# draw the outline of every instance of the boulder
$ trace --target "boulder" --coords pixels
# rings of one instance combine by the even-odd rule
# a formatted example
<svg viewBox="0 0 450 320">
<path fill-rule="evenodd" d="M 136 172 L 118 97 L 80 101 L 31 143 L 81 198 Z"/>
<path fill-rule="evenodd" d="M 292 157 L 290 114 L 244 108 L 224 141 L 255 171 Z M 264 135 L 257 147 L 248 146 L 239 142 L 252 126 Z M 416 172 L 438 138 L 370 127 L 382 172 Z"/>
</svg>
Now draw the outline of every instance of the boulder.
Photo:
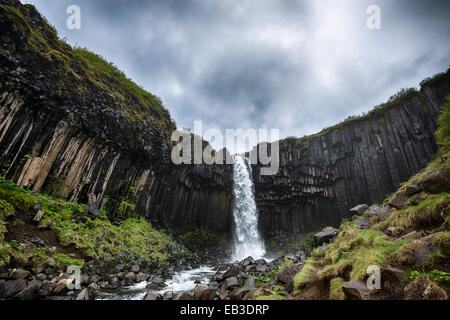
<svg viewBox="0 0 450 320">
<path fill-rule="evenodd" d="M 264 273 L 268 271 L 268 267 L 264 264 L 257 264 L 256 267 L 256 271 L 258 272 L 262 272 Z"/>
<path fill-rule="evenodd" d="M 409 199 L 405 192 L 406 191 L 404 191 L 399 193 L 388 203 L 393 207 L 394 207 L 398 209 L 402 209 L 406 206 Z"/>
<path fill-rule="evenodd" d="M 256 282 L 255 284 L 255 280 L 252 276 L 248 277 L 245 281 L 244 286 L 250 289 L 251 289 L 255 288 Z"/>
<path fill-rule="evenodd" d="M 240 267 L 236 265 L 233 265 L 222 275 L 222 279 L 226 279 L 231 277 L 235 277 L 242 271 Z"/>
<path fill-rule="evenodd" d="M 164 300 L 173 300 L 174 296 L 173 291 L 168 291 L 164 293 L 163 296 Z"/>
<path fill-rule="evenodd" d="M 3 296 L 6 297 L 11 297 L 15 295 L 23 290 L 27 287 L 26 281 L 22 279 L 19 279 L 15 280 L 5 281 L 5 282 L 3 286 Z"/>
<path fill-rule="evenodd" d="M 299 263 L 293 264 L 295 263 L 291 263 L 283 268 L 283 270 L 276 275 L 278 281 L 284 284 L 288 284 L 292 282 L 295 276 L 300 270 L 302 268 L 303 264 Z"/>
<path fill-rule="evenodd" d="M 438 169 L 435 169 L 426 174 L 420 179 L 419 184 L 420 187 L 427 192 L 431 193 L 435 193 L 446 192 L 450 191 L 450 168 L 442 168 Z"/>
<path fill-rule="evenodd" d="M 23 300 L 34 300 L 38 297 L 37 293 L 38 289 L 39 291 L 40 285 L 36 284 L 32 284 L 34 285 L 31 285 L 21 291 L 14 296 L 14 299 Z"/>
<path fill-rule="evenodd" d="M 163 300 L 163 296 L 159 293 L 151 290 L 149 290 L 145 295 L 143 300 Z"/>
<path fill-rule="evenodd" d="M 141 270 L 140 269 L 139 265 L 136 264 L 132 266 L 131 271 L 135 273 L 137 273 Z"/>
<path fill-rule="evenodd" d="M 404 288 L 404 292 L 405 300 L 447 300 L 448 298 L 445 290 L 440 287 L 429 278 L 424 276 L 413 281 Z"/>
<path fill-rule="evenodd" d="M 221 289 L 222 292 L 228 290 L 236 288 L 240 286 L 238 279 L 235 277 L 229 277 L 231 278 L 227 278 L 222 284 Z"/>
<path fill-rule="evenodd" d="M 130 272 L 126 274 L 124 278 L 128 280 L 132 280 L 132 281 L 136 279 L 136 276 L 134 272 Z"/>
<path fill-rule="evenodd" d="M 314 235 L 314 242 L 315 246 L 318 246 L 324 243 L 326 243 L 333 239 L 338 233 L 338 230 L 334 228 L 328 228 Z"/>
<path fill-rule="evenodd" d="M 405 195 L 409 197 L 414 195 L 420 192 L 421 192 L 421 188 L 415 183 L 413 183 L 409 185 L 405 188 Z"/>
<path fill-rule="evenodd" d="M 39 290 L 37 294 L 41 297 L 46 297 L 51 295 L 53 291 L 56 286 L 57 285 L 47 280 L 46 280 L 44 281 L 43 281 Z"/>
<path fill-rule="evenodd" d="M 354 207 L 349 210 L 352 215 L 361 215 L 369 208 L 367 204 L 361 204 Z"/>
<path fill-rule="evenodd" d="M 377 206 L 371 206 L 367 212 L 367 216 L 369 217 L 373 217 L 375 216 L 379 217 L 381 221 L 385 221 L 388 214 L 389 214 L 390 210 L 389 206 L 381 206 L 383 207 Z"/>
<path fill-rule="evenodd" d="M 247 288 L 236 288 L 229 296 L 231 301 L 232 300 L 243 300 L 244 296 L 251 291 Z"/>
<path fill-rule="evenodd" d="M 9 276 L 10 278 L 15 279 L 23 279 L 27 278 L 30 273 L 30 272 L 20 268 L 16 268 L 12 270 Z"/>
<path fill-rule="evenodd" d="M 357 224 L 358 228 L 363 229 L 367 229 L 369 226 L 369 217 L 363 217 L 359 219 L 358 218 Z"/>
<path fill-rule="evenodd" d="M 176 296 L 175 300 L 194 300 L 194 295 L 193 291 L 186 291 L 181 293 L 180 293 Z"/>
<path fill-rule="evenodd" d="M 352 281 L 345 282 L 342 287 L 342 289 L 348 300 L 370 300 L 370 290 L 367 288 L 366 283 L 356 280 L 350 280 Z"/>
<path fill-rule="evenodd" d="M 412 231 L 407 234 L 401 237 L 400 239 L 418 239 L 422 238 L 422 232 L 414 231 Z"/>
<path fill-rule="evenodd" d="M 40 222 L 40 221 L 44 215 L 44 211 L 40 210 L 38 210 L 36 214 L 33 218 L 33 222 Z"/>
<path fill-rule="evenodd" d="M 208 285 L 204 284 L 200 284 L 196 286 L 194 290 L 194 299 L 197 300 L 213 300 L 216 296 L 217 295 L 215 290 L 211 289 Z"/>
<path fill-rule="evenodd" d="M 67 285 L 73 280 L 71 279 L 63 279 L 59 281 L 56 286 L 53 290 L 53 294 L 54 293 L 57 295 L 61 295 L 69 291 Z"/>
</svg>

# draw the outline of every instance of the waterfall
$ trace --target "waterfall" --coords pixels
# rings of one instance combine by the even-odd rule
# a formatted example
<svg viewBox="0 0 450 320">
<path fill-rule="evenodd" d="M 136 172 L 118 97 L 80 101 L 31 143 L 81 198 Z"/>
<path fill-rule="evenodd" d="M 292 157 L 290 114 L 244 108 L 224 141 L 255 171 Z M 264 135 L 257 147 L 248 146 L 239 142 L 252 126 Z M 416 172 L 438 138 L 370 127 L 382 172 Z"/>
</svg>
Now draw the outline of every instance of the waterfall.
<svg viewBox="0 0 450 320">
<path fill-rule="evenodd" d="M 251 167 L 243 157 L 239 155 L 233 155 L 234 162 L 233 171 L 234 184 L 233 189 L 235 200 L 233 214 L 236 227 L 234 238 L 235 245 L 234 252 L 232 257 L 233 261 L 241 260 L 251 255 L 255 259 L 261 258 L 265 253 L 265 249 L 257 228 L 258 220 L 258 214 L 253 192 L 253 184 L 252 180 Z"/>
</svg>

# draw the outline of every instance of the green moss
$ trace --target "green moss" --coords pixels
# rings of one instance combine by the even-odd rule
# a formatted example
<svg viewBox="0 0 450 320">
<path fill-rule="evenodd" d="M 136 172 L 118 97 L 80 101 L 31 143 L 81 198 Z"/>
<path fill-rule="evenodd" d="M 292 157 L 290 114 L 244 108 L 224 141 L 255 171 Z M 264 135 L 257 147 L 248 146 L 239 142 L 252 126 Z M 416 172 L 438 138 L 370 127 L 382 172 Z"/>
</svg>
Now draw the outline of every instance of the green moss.
<svg viewBox="0 0 450 320">
<path fill-rule="evenodd" d="M 58 177 L 51 177 L 49 178 L 45 188 L 44 189 L 44 193 L 51 196 L 55 197 L 59 197 L 60 195 L 63 184 L 63 181 Z"/>
<path fill-rule="evenodd" d="M 440 270 L 434 269 L 434 270 L 427 272 L 426 272 L 419 270 L 412 270 L 408 271 L 405 277 L 406 282 L 409 283 L 413 281 L 418 278 L 425 276 L 429 278 L 433 281 L 435 282 L 441 287 L 446 290 L 447 294 L 450 294 L 450 273 L 445 272 Z"/>
<path fill-rule="evenodd" d="M 9 198 L 10 203 L 5 200 L 0 200 L 0 231 L 6 232 L 6 217 L 14 213 L 14 208 L 18 211 L 28 210 L 34 203 L 40 203 L 45 214 L 37 227 L 43 229 L 50 228 L 56 231 L 59 242 L 66 247 L 71 245 L 84 250 L 89 257 L 100 259 L 107 259 L 112 256 L 119 256 L 126 252 L 134 259 L 138 257 L 147 260 L 150 264 L 160 261 L 165 261 L 170 255 L 172 249 L 182 249 L 175 241 L 162 230 L 155 229 L 143 218 L 129 218 L 122 221 L 120 225 L 112 224 L 108 219 L 91 219 L 85 215 L 86 223 L 72 220 L 73 214 L 84 215 L 84 209 L 85 205 L 66 201 L 41 194 L 35 194 L 28 190 L 18 187 L 13 183 L 0 176 L 0 196 Z M 80 265 L 79 261 L 67 259 L 63 254 L 53 258 L 64 264 L 73 264 Z M 16 252 L 5 251 L 1 259 L 5 263 L 9 263 L 8 257 L 21 257 Z M 103 237 L 99 239 L 99 233 L 103 233 Z"/>
<path fill-rule="evenodd" d="M 440 153 L 445 153 L 450 151 L 450 95 L 446 97 L 446 101 L 442 107 L 441 113 L 438 119 L 439 126 L 440 126 L 436 133 L 437 142 L 440 147 Z"/>
<path fill-rule="evenodd" d="M 65 266 L 66 267 L 71 265 L 75 265 L 81 268 L 82 268 L 84 264 L 84 260 L 82 259 L 78 259 L 72 258 L 67 255 L 63 253 L 54 253 L 53 256 L 54 259 L 59 263 Z"/>
<path fill-rule="evenodd" d="M 206 247 L 211 246 L 215 246 L 226 241 L 226 235 L 212 232 L 207 230 L 195 228 L 195 229 L 184 234 L 179 236 L 180 240 L 189 247 L 189 246 Z"/>
<path fill-rule="evenodd" d="M 346 299 L 346 295 L 344 293 L 342 289 L 342 285 L 345 283 L 344 279 L 337 277 L 339 278 L 335 278 L 330 281 L 330 288 L 329 299 L 334 300 L 344 300 Z"/>
<path fill-rule="evenodd" d="M 16 210 L 25 212 L 30 210 L 33 206 L 34 204 L 32 200 L 30 198 L 23 194 L 19 193 L 20 194 L 16 194 L 9 198 L 8 202 L 13 206 Z"/>
<path fill-rule="evenodd" d="M 0 200 L 0 242 L 3 241 L 5 233 L 7 232 L 7 223 L 6 219 L 11 216 L 15 214 L 15 212 L 14 208 L 10 203 L 5 200 Z"/>
<path fill-rule="evenodd" d="M 294 285 L 295 287 L 299 287 L 300 285 L 308 282 L 313 274 L 316 273 L 316 268 L 312 265 L 312 261 L 314 261 L 310 258 L 308 258 L 305 265 L 304 266 L 300 271 L 294 278 Z"/>
</svg>

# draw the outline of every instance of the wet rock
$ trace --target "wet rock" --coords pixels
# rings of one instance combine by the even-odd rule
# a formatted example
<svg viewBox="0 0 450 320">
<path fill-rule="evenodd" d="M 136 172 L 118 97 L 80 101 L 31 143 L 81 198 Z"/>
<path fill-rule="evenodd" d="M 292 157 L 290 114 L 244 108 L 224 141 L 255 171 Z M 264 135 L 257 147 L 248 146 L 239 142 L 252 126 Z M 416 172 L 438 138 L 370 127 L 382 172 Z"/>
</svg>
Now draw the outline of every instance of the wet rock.
<svg viewBox="0 0 450 320">
<path fill-rule="evenodd" d="M 383 207 L 377 206 L 371 206 L 367 212 L 367 216 L 370 217 L 380 217 L 378 218 L 382 221 L 385 221 L 388 214 L 389 214 L 390 210 L 389 206 L 381 206 Z"/>
<path fill-rule="evenodd" d="M 250 289 L 256 288 L 255 287 L 255 279 L 251 276 L 247 278 L 244 283 L 244 286 Z"/>
<path fill-rule="evenodd" d="M 173 291 L 168 291 L 164 293 L 163 296 L 164 300 L 173 300 L 174 296 Z"/>
<path fill-rule="evenodd" d="M 207 285 L 203 284 L 199 284 L 201 285 L 197 285 L 194 290 L 194 299 L 197 300 L 213 300 L 217 295 L 216 291 L 212 289 Z"/>
<path fill-rule="evenodd" d="M 262 264 L 257 264 L 256 267 L 256 271 L 259 272 L 266 272 L 268 271 L 268 267 L 266 265 Z"/>
<path fill-rule="evenodd" d="M 351 214 L 356 215 L 361 215 L 369 208 L 367 204 L 361 204 L 354 207 L 349 210 Z"/>
<path fill-rule="evenodd" d="M 404 292 L 405 300 L 447 300 L 448 298 L 445 290 L 440 287 L 429 278 L 424 276 L 413 281 L 404 288 Z"/>
<path fill-rule="evenodd" d="M 28 277 L 30 273 L 30 272 L 20 268 L 16 268 L 12 270 L 10 274 L 10 278 L 17 279 L 24 279 Z"/>
<path fill-rule="evenodd" d="M 450 191 L 450 168 L 442 168 L 438 169 L 434 169 L 421 178 L 419 182 L 419 186 L 424 190 L 430 193 L 435 193 L 446 192 Z"/>
<path fill-rule="evenodd" d="M 38 292 L 38 295 L 42 297 L 50 296 L 56 286 L 57 285 L 47 280 L 46 280 L 44 281 L 43 281 Z"/>
<path fill-rule="evenodd" d="M 38 297 L 37 292 L 39 290 L 40 286 L 41 285 L 36 284 L 32 284 L 34 285 L 29 286 L 15 295 L 14 298 L 14 299 L 21 300 L 34 300 Z"/>
<path fill-rule="evenodd" d="M 23 290 L 27 287 L 26 281 L 22 279 L 16 279 L 18 280 L 13 280 L 5 281 L 3 285 L 3 293 L 4 297 L 11 297 L 15 295 Z"/>
<path fill-rule="evenodd" d="M 367 288 L 366 283 L 356 280 L 350 280 L 352 281 L 345 282 L 342 287 L 342 289 L 348 300 L 370 300 L 370 290 Z"/>
<path fill-rule="evenodd" d="M 223 292 L 223 291 L 232 289 L 236 288 L 240 286 L 240 284 L 237 278 L 238 277 L 232 277 L 225 279 L 221 287 L 221 291 Z"/>
<path fill-rule="evenodd" d="M 149 290 L 145 295 L 143 300 L 163 300 L 163 296 L 159 293 L 154 291 Z"/>
<path fill-rule="evenodd" d="M 234 290 L 233 289 L 233 293 L 232 291 L 229 296 L 230 300 L 243 300 L 244 296 L 251 291 L 247 288 L 238 288 Z"/>
<path fill-rule="evenodd" d="M 235 265 L 231 267 L 222 275 L 222 279 L 226 279 L 231 277 L 235 277 L 242 271 L 240 267 L 236 265 Z"/>
<path fill-rule="evenodd" d="M 186 291 L 181 293 L 176 296 L 175 300 L 194 300 L 194 295 L 193 291 Z"/>
<path fill-rule="evenodd" d="M 314 237 L 314 242 L 315 246 L 318 246 L 324 243 L 328 243 L 331 240 L 338 234 L 338 230 L 334 228 L 329 228 L 327 229 L 315 234 Z"/>
</svg>

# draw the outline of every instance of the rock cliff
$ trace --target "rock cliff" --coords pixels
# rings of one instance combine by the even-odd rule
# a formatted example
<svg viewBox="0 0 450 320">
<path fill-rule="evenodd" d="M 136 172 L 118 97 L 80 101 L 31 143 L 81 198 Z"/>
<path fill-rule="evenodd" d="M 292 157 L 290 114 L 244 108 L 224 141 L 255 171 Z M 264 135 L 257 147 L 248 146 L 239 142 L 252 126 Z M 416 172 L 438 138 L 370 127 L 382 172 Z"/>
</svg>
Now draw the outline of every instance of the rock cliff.
<svg viewBox="0 0 450 320">
<path fill-rule="evenodd" d="M 70 200 L 85 203 L 94 201 L 99 209 L 105 205 L 109 215 L 119 217 L 135 210 L 155 224 L 175 232 L 182 232 L 195 227 L 224 232 L 230 231 L 232 198 L 230 168 L 226 166 L 173 166 L 170 160 L 170 135 L 176 127 L 160 100 L 131 82 L 120 71 L 100 57 L 84 49 L 72 48 L 58 38 L 56 32 L 31 5 L 23 5 L 17 0 L 0 0 L 0 7 L 0 78 L 0 165 L 6 178 L 35 192 L 43 192 Z"/>
<path fill-rule="evenodd" d="M 17 0 L 0 0 L 0 166 L 6 178 L 35 192 L 41 192 L 106 209 L 110 218 L 121 218 L 135 211 L 156 225 L 179 234 L 195 228 L 230 234 L 233 226 L 232 212 L 233 202 L 231 165 L 173 165 L 170 160 L 171 145 L 170 136 L 176 127 L 160 99 L 137 86 L 115 67 L 98 56 L 84 49 L 73 48 L 58 38 L 56 32 L 41 16 L 32 5 L 23 5 Z M 328 225 L 337 225 L 353 205 L 380 201 L 400 184 L 425 166 L 437 149 L 434 134 L 437 127 L 436 119 L 444 97 L 449 93 L 449 72 L 423 83 L 420 92 L 412 92 L 373 111 L 366 116 L 348 121 L 310 137 L 286 139 L 280 145 L 280 170 L 276 176 L 260 176 L 258 165 L 253 170 L 260 226 L 266 239 L 303 234 Z"/>
<path fill-rule="evenodd" d="M 450 93 L 450 71 L 422 82 L 420 91 L 411 90 L 376 108 L 366 115 L 351 119 L 312 136 L 301 138 L 290 138 L 280 141 L 280 169 L 275 176 L 260 176 L 260 167 L 255 165 L 253 171 L 257 206 L 260 214 L 259 219 L 260 227 L 266 239 L 285 237 L 291 234 L 305 234 L 329 225 L 335 226 L 339 224 L 341 219 L 350 215 L 349 208 L 362 203 L 373 204 L 381 201 L 390 193 L 397 189 L 401 183 L 425 167 L 437 150 L 436 142 L 434 134 L 437 128 L 437 118 L 445 96 Z"/>
</svg>

